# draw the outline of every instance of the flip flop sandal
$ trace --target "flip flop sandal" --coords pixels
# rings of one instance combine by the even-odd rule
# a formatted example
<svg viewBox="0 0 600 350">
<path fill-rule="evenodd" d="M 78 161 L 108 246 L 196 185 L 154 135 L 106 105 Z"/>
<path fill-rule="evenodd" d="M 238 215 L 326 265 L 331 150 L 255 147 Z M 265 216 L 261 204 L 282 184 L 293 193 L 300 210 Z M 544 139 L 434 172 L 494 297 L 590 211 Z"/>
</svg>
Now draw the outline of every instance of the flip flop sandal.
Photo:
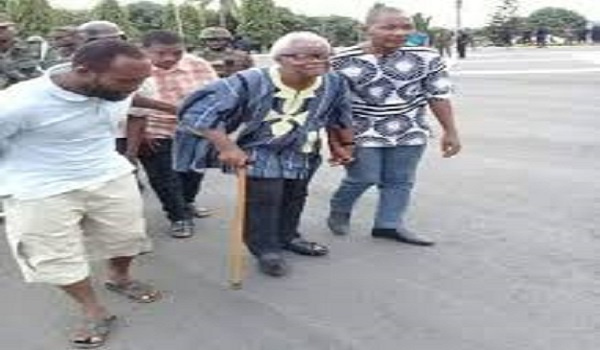
<svg viewBox="0 0 600 350">
<path fill-rule="evenodd" d="M 298 238 L 291 241 L 284 246 L 284 249 L 295 253 L 301 255 L 317 257 L 326 255 L 329 253 L 329 249 L 327 247 L 317 243 L 308 241 Z"/>
<path fill-rule="evenodd" d="M 147 284 L 135 280 L 129 282 L 125 284 L 119 284 L 112 282 L 105 282 L 105 287 L 109 290 L 126 297 L 133 301 L 140 303 L 151 303 L 156 301 L 160 299 L 161 295 L 158 291 L 151 286 Z"/>
<path fill-rule="evenodd" d="M 86 333 L 86 336 L 81 337 L 75 336 L 70 341 L 71 345 L 79 349 L 91 349 L 100 347 L 104 345 L 114 327 L 116 319 L 116 316 L 110 316 L 100 320 L 85 320 L 85 323 L 81 330 Z"/>
</svg>

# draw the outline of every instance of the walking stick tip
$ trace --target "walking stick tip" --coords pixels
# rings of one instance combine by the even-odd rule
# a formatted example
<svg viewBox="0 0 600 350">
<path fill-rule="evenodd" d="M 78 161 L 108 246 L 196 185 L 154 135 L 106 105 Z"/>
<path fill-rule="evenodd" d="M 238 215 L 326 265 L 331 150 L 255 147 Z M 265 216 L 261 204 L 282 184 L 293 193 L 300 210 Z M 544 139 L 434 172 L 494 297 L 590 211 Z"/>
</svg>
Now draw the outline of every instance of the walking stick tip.
<svg viewBox="0 0 600 350">
<path fill-rule="evenodd" d="M 238 281 L 234 282 L 230 282 L 230 289 L 235 290 L 241 290 L 242 288 L 242 283 L 241 281 Z"/>
</svg>

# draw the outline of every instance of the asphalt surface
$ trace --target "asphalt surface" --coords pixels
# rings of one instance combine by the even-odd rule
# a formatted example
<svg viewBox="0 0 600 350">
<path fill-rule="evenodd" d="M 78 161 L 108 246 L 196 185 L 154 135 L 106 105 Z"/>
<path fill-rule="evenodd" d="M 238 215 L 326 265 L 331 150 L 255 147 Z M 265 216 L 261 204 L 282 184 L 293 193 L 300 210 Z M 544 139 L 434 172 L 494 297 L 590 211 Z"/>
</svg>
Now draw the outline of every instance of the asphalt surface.
<svg viewBox="0 0 600 350">
<path fill-rule="evenodd" d="M 323 167 L 313 183 L 311 197 L 302 225 L 305 236 L 331 245 L 331 256 L 317 259 L 290 256 L 292 275 L 279 280 L 261 276 L 250 259 L 243 291 L 227 290 L 227 240 L 235 197 L 235 179 L 211 171 L 198 203 L 219 209 L 216 217 L 198 221 L 198 236 L 188 240 L 173 240 L 165 234 L 168 225 L 151 193 L 146 193 L 149 230 L 156 243 L 156 252 L 140 259 L 136 270 L 141 278 L 150 280 L 165 291 L 164 301 L 153 305 L 134 305 L 101 289 L 100 295 L 121 319 L 120 326 L 105 348 L 111 350 L 344 350 L 349 349 L 414 350 L 596 350 L 600 344 L 600 265 L 598 261 L 600 242 L 600 97 L 600 47 L 573 49 L 487 49 L 473 53 L 471 58 L 454 65 L 457 87 L 456 107 L 465 149 L 460 158 L 443 160 L 434 139 L 423 163 L 411 215 L 411 227 L 438 240 L 436 248 L 420 248 L 373 240 L 368 236 L 377 192 L 368 192 L 355 212 L 352 235 L 344 238 L 330 236 L 324 224 L 328 200 L 342 174 L 339 169 Z M 3 241 L 0 246 L 0 349 L 37 350 L 67 350 L 66 329 L 77 319 L 73 305 L 60 293 L 48 287 L 22 283 Z"/>
</svg>

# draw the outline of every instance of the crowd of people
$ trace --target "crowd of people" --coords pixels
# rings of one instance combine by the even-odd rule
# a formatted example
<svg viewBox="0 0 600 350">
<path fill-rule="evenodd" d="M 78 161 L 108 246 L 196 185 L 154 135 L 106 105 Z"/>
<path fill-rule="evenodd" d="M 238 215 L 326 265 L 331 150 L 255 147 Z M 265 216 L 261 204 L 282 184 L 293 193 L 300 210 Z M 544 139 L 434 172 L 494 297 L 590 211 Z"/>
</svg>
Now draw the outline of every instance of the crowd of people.
<svg viewBox="0 0 600 350">
<path fill-rule="evenodd" d="M 146 33 L 138 45 L 128 42 L 124 32 L 111 22 L 95 21 L 76 27 L 58 28 L 52 35 L 52 47 L 38 63 L 19 48 L 14 23 L 0 22 L 1 81 L 0 104 L 0 195 L 4 195 L 8 243 L 25 280 L 58 286 L 80 306 L 83 318 L 69 342 L 80 349 L 104 345 L 117 319 L 97 298 L 90 279 L 90 261 L 95 258 L 108 261 L 104 287 L 136 302 L 150 303 L 161 299 L 158 288 L 133 278 L 130 267 L 135 257 L 152 250 L 144 222 L 141 186 L 134 173 L 142 167 L 171 225 L 168 233 L 175 238 L 188 239 L 196 234 L 194 220 L 210 216 L 212 210 L 195 205 L 206 168 L 221 168 L 227 173 L 247 175 L 246 214 L 243 237 L 261 272 L 277 278 L 290 273 L 283 251 L 314 257 L 327 255 L 330 247 L 305 239 L 299 230 L 311 180 L 323 161 L 323 147 L 329 147 L 329 164 L 343 166 L 346 175 L 331 198 L 329 215 L 324 220 L 334 235 L 349 236 L 354 205 L 369 188 L 377 186 L 379 197 L 371 237 L 420 246 L 432 246 L 435 242 L 407 227 L 406 217 L 419 163 L 432 134 L 426 115 L 429 108 L 441 126 L 440 146 L 443 157 L 453 157 L 462 150 L 451 105 L 452 86 L 442 57 L 432 48 L 405 45 L 414 28 L 411 18 L 398 8 L 382 7 L 368 13 L 365 23 L 367 41 L 335 53 L 326 38 L 310 32 L 292 32 L 276 40 L 270 51 L 274 66 L 254 69 L 250 55 L 231 47 L 233 36 L 224 28 L 206 28 L 201 34 L 206 47 L 188 53 L 179 34 L 162 30 Z"/>
</svg>

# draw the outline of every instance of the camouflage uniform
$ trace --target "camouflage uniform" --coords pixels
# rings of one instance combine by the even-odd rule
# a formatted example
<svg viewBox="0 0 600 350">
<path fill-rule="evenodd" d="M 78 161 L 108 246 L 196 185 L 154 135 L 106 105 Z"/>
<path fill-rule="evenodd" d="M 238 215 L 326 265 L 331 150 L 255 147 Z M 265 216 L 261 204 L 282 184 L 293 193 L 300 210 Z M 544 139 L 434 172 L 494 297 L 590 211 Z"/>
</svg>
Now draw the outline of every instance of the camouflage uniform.
<svg viewBox="0 0 600 350">
<path fill-rule="evenodd" d="M 77 48 L 81 43 L 82 39 L 76 27 L 68 26 L 55 28 L 50 35 L 51 46 L 48 50 L 41 65 L 43 69 L 47 69 L 53 66 L 69 62 Z"/>
<path fill-rule="evenodd" d="M 207 47 L 194 51 L 194 54 L 210 62 L 217 73 L 220 77 L 227 77 L 239 71 L 251 68 L 254 64 L 250 54 L 243 51 L 233 49 L 231 46 L 220 50 L 215 50 Z M 222 40 L 231 42 L 233 38 L 232 34 L 224 28 L 216 27 L 211 27 L 203 30 L 200 35 L 200 39 L 204 41 L 209 40 Z"/>
<path fill-rule="evenodd" d="M 227 77 L 239 71 L 254 67 L 254 65 L 251 56 L 245 52 L 229 48 L 228 48 L 222 51 L 218 51 L 207 49 L 203 49 L 196 51 L 196 55 L 210 62 L 220 78 L 221 77 Z"/>
<path fill-rule="evenodd" d="M 0 89 L 3 89 L 13 84 L 40 76 L 42 73 L 39 67 L 39 61 L 28 46 L 20 42 L 16 42 L 10 50 L 4 52 L 0 52 Z"/>
<path fill-rule="evenodd" d="M 70 62 L 72 56 L 63 56 L 60 51 L 59 49 L 51 47 L 48 51 L 44 59 L 41 63 L 41 67 L 45 70 L 51 67 L 61 64 L 65 63 Z"/>
</svg>

